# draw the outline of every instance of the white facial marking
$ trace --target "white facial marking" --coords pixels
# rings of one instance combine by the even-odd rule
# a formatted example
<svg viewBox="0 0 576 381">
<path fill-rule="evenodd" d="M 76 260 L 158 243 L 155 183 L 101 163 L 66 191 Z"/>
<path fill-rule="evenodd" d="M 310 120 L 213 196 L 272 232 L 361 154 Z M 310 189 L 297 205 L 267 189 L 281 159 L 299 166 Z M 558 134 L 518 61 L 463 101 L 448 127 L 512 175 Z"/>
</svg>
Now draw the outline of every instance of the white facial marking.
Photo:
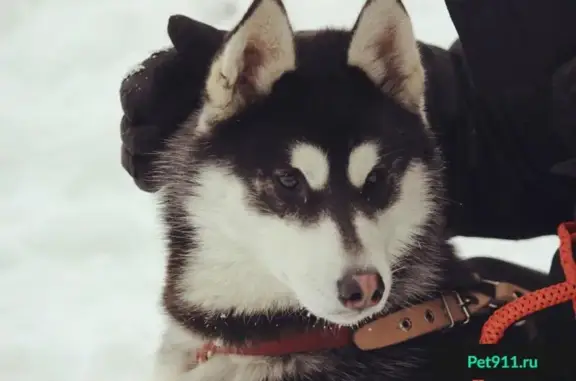
<svg viewBox="0 0 576 381">
<path fill-rule="evenodd" d="M 302 172 L 312 189 L 317 190 L 323 190 L 327 184 L 330 170 L 328 158 L 321 148 L 305 143 L 298 143 L 291 149 L 291 166 L 298 169 Z"/>
<path fill-rule="evenodd" d="M 225 310 L 235 306 L 239 312 L 265 311 L 271 308 L 298 308 L 298 303 L 291 289 L 282 282 L 257 259 L 259 254 L 275 256 L 275 244 L 284 245 L 282 227 L 286 224 L 279 218 L 262 216 L 250 207 L 247 202 L 249 195 L 245 185 L 228 168 L 212 166 L 204 167 L 196 180 L 199 185 L 193 189 L 195 196 L 191 197 L 186 205 L 190 224 L 195 227 L 198 248 L 191 254 L 184 267 L 184 274 L 180 284 L 181 297 L 188 303 L 210 310 Z M 259 253 L 259 246 L 265 246 L 264 253 Z"/>
<path fill-rule="evenodd" d="M 350 154 L 348 168 L 348 177 L 350 181 L 355 187 L 360 188 L 363 186 L 367 177 L 370 172 L 379 161 L 378 147 L 376 143 L 372 142 L 366 142 L 354 148 Z"/>
</svg>

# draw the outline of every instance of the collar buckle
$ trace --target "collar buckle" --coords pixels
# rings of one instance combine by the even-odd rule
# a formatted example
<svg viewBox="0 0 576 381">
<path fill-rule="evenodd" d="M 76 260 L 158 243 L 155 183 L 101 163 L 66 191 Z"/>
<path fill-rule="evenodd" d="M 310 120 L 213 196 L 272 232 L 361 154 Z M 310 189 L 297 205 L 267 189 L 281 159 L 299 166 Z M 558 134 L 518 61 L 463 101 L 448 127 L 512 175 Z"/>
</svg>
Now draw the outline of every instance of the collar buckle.
<svg viewBox="0 0 576 381">
<path fill-rule="evenodd" d="M 457 291 L 452 291 L 457 301 L 457 304 L 466 318 L 459 324 L 464 325 L 469 323 L 471 319 L 471 313 L 468 307 L 469 301 L 465 298 Z M 449 323 L 448 329 L 452 328 L 456 325 L 456 321 L 451 311 L 445 295 L 441 293 L 441 298 L 443 305 L 444 309 L 446 312 L 450 320 L 450 325 Z"/>
</svg>

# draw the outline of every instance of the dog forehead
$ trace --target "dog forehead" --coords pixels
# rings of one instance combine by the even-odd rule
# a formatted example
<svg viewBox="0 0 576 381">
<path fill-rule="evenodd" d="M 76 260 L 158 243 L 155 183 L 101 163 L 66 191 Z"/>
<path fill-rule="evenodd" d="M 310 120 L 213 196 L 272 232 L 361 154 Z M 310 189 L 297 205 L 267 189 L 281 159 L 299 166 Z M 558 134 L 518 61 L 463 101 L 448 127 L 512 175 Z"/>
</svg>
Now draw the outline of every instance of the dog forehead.
<svg viewBox="0 0 576 381">
<path fill-rule="evenodd" d="M 336 146 L 346 149 L 357 142 L 386 134 L 384 120 L 394 118 L 393 114 L 387 112 L 387 107 L 382 101 L 383 97 L 379 94 L 373 97 L 362 93 L 344 85 L 333 83 L 323 78 L 319 79 L 310 78 L 308 83 L 302 84 L 281 86 L 250 113 L 262 128 L 270 128 L 267 132 L 286 140 L 302 138 L 326 149 L 334 150 Z"/>
<path fill-rule="evenodd" d="M 262 165 L 267 168 L 291 165 L 310 175 L 316 187 L 323 188 L 331 172 L 347 173 L 350 182 L 358 187 L 377 160 L 377 152 L 393 151 L 403 144 L 405 135 L 420 134 L 420 121 L 386 96 L 360 72 L 345 66 L 329 65 L 324 72 L 317 68 L 310 68 L 310 64 L 304 64 L 293 72 L 285 74 L 274 86 L 270 93 L 247 105 L 230 118 L 220 122 L 208 139 L 211 147 L 222 148 L 220 152 L 233 157 L 240 167 L 252 167 Z"/>
</svg>

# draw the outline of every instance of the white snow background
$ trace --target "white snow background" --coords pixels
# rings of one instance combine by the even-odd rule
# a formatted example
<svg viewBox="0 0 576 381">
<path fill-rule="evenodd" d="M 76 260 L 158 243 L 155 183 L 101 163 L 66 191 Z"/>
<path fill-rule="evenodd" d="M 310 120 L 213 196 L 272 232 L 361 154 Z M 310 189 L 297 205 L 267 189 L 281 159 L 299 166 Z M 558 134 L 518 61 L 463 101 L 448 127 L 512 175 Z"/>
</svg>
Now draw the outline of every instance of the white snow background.
<svg viewBox="0 0 576 381">
<path fill-rule="evenodd" d="M 222 27 L 231 27 L 247 6 L 249 1 L 201 0 L 19 0 L 0 3 L 0 381 L 121 381 L 146 379 L 162 327 L 159 296 L 163 274 L 164 251 L 156 217 L 153 197 L 137 189 L 120 165 L 119 123 L 121 115 L 118 90 L 123 74 L 151 52 L 170 44 L 165 31 L 168 15 L 179 13 Z M 558 241 L 554 236 L 519 242 L 460 238 L 455 240 L 464 256 L 482 255 L 502 258 L 546 271 Z M 360 8 L 362 0 L 286 0 L 288 11 L 296 30 L 332 25 L 350 27 Z M 448 48 L 456 34 L 442 1 L 405 0 L 420 39 Z"/>
</svg>

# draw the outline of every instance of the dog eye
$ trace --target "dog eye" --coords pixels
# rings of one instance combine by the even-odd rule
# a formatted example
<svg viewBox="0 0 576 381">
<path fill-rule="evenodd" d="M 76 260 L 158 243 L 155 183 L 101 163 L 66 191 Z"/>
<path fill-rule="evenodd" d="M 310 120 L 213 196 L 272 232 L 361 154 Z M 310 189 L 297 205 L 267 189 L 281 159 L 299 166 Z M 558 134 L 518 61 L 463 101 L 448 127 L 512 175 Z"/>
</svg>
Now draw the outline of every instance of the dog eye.
<svg viewBox="0 0 576 381">
<path fill-rule="evenodd" d="M 368 175 L 365 181 L 365 184 L 368 185 L 374 184 L 378 182 L 379 178 L 378 174 L 377 172 L 373 170 Z"/>
<path fill-rule="evenodd" d="M 275 180 L 283 187 L 287 189 L 295 189 L 300 183 L 298 173 L 294 171 L 284 171 L 277 173 L 275 176 Z"/>
</svg>

